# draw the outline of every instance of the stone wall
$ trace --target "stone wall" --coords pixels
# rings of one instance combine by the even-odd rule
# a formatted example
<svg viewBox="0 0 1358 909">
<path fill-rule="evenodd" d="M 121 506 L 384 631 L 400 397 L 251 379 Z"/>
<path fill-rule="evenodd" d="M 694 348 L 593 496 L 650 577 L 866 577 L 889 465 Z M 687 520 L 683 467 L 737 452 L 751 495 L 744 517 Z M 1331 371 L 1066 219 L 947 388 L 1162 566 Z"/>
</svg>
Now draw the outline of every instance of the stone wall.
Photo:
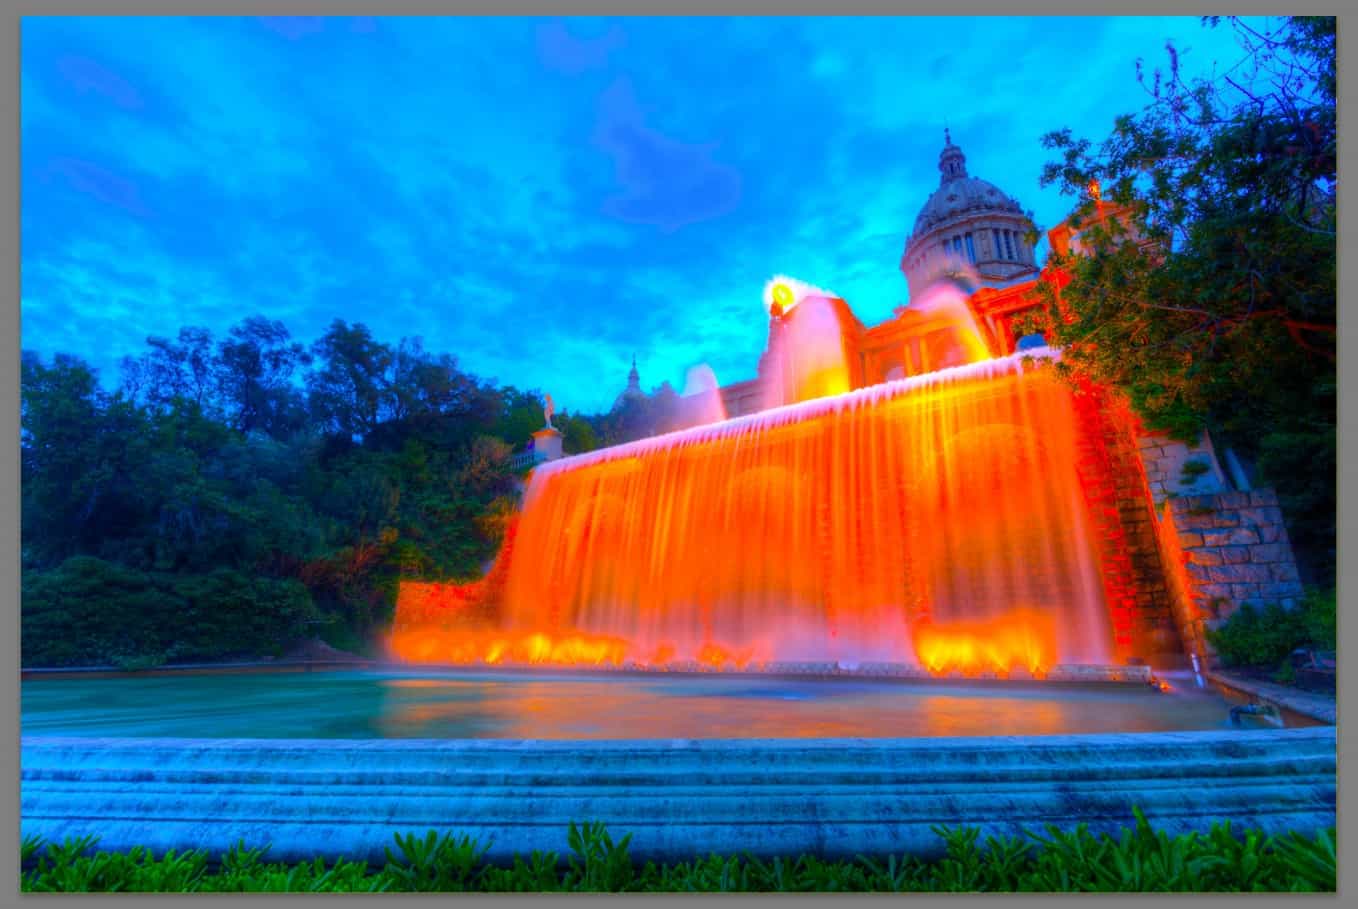
<svg viewBox="0 0 1358 909">
<path fill-rule="evenodd" d="M 1151 433 L 1139 430 L 1137 440 L 1137 445 L 1144 468 L 1146 481 L 1151 497 L 1157 506 L 1170 496 L 1189 495 L 1208 495 L 1228 490 L 1229 486 L 1217 458 L 1210 436 L 1204 433 L 1197 443 L 1192 445 L 1173 440 L 1163 433 Z M 1185 475 L 1184 466 L 1190 463 L 1202 464 L 1201 472 Z"/>
<path fill-rule="evenodd" d="M 1186 647 L 1211 667 L 1216 658 L 1204 632 L 1217 627 L 1245 602 L 1261 607 L 1273 603 L 1289 608 L 1298 606 L 1303 590 L 1275 491 L 1267 489 L 1167 499 L 1159 526 L 1160 542 L 1176 620 Z"/>
<path fill-rule="evenodd" d="M 1139 426 L 1125 403 L 1109 391 L 1085 384 L 1074 396 L 1081 427 L 1078 457 L 1081 480 L 1093 520 L 1093 534 L 1098 541 L 1105 596 L 1109 606 L 1118 657 L 1136 657 L 1157 666 L 1179 666 L 1185 662 L 1184 650 L 1175 626 L 1171 597 L 1162 565 L 1156 533 L 1156 518 L 1138 443 Z"/>
</svg>

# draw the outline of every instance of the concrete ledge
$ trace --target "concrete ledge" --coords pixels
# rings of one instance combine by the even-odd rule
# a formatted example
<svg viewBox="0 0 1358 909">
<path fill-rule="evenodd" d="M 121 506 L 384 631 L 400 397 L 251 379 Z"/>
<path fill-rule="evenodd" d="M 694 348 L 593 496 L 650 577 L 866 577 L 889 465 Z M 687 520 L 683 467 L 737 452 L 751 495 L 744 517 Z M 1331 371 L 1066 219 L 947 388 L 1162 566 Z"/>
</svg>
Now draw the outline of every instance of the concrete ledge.
<svg viewBox="0 0 1358 909">
<path fill-rule="evenodd" d="M 330 660 L 285 660 L 215 663 L 167 664 L 146 669 L 125 669 L 114 666 L 44 667 L 21 669 L 21 680 L 34 680 L 72 678 L 145 677 L 179 674 L 244 673 L 261 672 L 302 672 L 371 669 L 383 665 L 376 661 L 356 657 Z"/>
<path fill-rule="evenodd" d="M 969 683 L 1112 684 L 1146 685 L 1155 678 L 1148 665 L 1124 665 L 1064 664 L 1054 666 L 1038 677 L 1023 669 L 1004 674 L 988 671 L 970 674 L 954 671 L 938 675 L 912 664 L 890 663 L 776 662 L 729 670 L 688 661 L 658 666 L 634 664 L 572 667 L 536 664 L 418 664 L 357 659 L 321 661 L 265 661 L 250 663 L 194 664 L 167 665 L 145 670 L 123 670 L 112 667 L 82 667 L 25 669 L 20 672 L 23 680 L 106 677 L 144 677 L 175 674 L 371 670 L 392 672 L 531 673 L 536 676 L 639 675 L 751 677 L 774 676 L 785 678 L 864 678 L 915 681 L 964 681 Z"/>
<path fill-rule="evenodd" d="M 217 855 L 237 841 L 272 845 L 270 856 L 278 860 L 341 855 L 379 863 L 394 834 L 432 829 L 470 834 L 491 843 L 490 858 L 499 861 L 535 850 L 565 851 L 569 821 L 602 820 L 614 835 L 633 834 L 633 853 L 641 858 L 687 859 L 714 851 L 771 855 L 940 854 L 935 824 L 976 825 L 988 836 L 1087 823 L 1096 833 L 1133 823 L 1133 805 L 1168 832 L 1206 831 L 1216 819 L 1272 831 L 1313 831 L 1336 824 L 1336 735 L 1332 726 L 1279 730 L 994 738 L 590 742 L 108 739 L 24 737 L 21 762 L 21 833 L 56 840 L 90 834 L 109 850 L 204 848 Z"/>
<path fill-rule="evenodd" d="M 1332 725 L 1337 723 L 1337 702 L 1335 697 L 1276 684 L 1243 678 L 1226 672 L 1210 671 L 1204 675 L 1207 679 L 1228 693 L 1236 693 L 1252 701 L 1271 705 L 1293 713 Z"/>
</svg>

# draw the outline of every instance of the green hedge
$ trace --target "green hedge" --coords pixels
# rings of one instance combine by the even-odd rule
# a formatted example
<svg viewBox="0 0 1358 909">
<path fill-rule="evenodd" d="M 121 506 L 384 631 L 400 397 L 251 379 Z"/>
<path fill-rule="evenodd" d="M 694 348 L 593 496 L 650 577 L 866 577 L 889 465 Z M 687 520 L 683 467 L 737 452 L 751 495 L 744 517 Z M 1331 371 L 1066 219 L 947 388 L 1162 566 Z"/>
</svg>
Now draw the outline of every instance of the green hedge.
<svg viewBox="0 0 1358 909">
<path fill-rule="evenodd" d="M 253 577 L 226 568 L 203 574 L 163 574 L 143 572 L 91 557 L 74 557 L 47 572 L 27 571 L 22 576 L 21 662 L 24 667 L 57 667 L 87 665 L 114 665 L 129 669 L 150 668 L 163 663 L 280 655 L 287 646 L 302 637 L 316 613 L 309 593 L 300 582 Z"/>
<path fill-rule="evenodd" d="M 946 855 L 935 862 L 896 856 L 831 862 L 811 856 L 772 860 L 716 855 L 673 864 L 637 863 L 629 854 L 630 834 L 615 842 L 601 824 L 569 825 L 567 856 L 535 852 L 505 868 L 483 862 L 484 850 L 475 840 L 450 835 L 396 836 L 396 849 L 386 849 L 387 862 L 374 870 L 362 862 L 316 860 L 291 865 L 264 862 L 264 851 L 235 847 L 212 867 L 205 852 L 168 853 L 157 859 L 141 847 L 130 852 L 85 854 L 95 843 L 89 839 L 50 846 L 29 838 L 21 846 L 21 887 L 24 892 L 212 892 L 315 891 L 338 892 L 425 891 L 525 892 L 914 891 L 929 892 L 1334 891 L 1336 886 L 1335 829 L 1309 837 L 1292 834 L 1277 838 L 1218 824 L 1207 834 L 1170 835 L 1153 830 L 1138 810 L 1136 827 L 1123 829 L 1117 837 L 1091 834 L 1083 825 L 1070 833 L 1048 827 L 1045 835 L 980 840 L 977 828 L 934 828 L 946 843 Z"/>
</svg>

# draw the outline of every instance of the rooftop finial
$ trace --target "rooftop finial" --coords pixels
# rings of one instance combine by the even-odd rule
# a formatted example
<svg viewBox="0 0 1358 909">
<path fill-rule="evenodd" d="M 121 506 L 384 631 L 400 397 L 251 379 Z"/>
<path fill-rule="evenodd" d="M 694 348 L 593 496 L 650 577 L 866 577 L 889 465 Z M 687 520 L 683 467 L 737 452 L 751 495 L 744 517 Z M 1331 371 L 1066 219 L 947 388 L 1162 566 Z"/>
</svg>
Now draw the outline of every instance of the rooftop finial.
<svg viewBox="0 0 1358 909">
<path fill-rule="evenodd" d="M 945 145 L 939 156 L 939 168 L 941 175 L 941 184 L 957 179 L 966 177 L 965 156 L 960 148 L 952 143 L 949 128 L 945 125 Z"/>
<path fill-rule="evenodd" d="M 636 358 L 634 353 L 632 360 L 632 366 L 628 374 L 628 389 L 634 391 L 640 391 L 639 378 L 639 374 L 636 365 Z"/>
</svg>

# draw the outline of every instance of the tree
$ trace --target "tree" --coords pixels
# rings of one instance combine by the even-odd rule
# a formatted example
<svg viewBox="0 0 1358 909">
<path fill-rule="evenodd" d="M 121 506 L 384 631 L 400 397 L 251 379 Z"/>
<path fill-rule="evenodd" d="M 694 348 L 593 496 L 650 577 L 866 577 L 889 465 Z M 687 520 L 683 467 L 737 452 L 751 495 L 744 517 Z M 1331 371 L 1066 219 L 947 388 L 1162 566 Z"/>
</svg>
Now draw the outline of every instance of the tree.
<svg viewBox="0 0 1358 909">
<path fill-rule="evenodd" d="M 357 439 L 365 438 L 374 432 L 386 417 L 396 411 L 400 401 L 392 395 L 392 378 L 389 373 L 395 361 L 395 354 L 390 347 L 375 340 L 366 326 L 356 323 L 351 326 L 337 319 L 311 349 L 319 367 L 307 376 L 310 408 L 313 416 L 330 432 Z"/>
<path fill-rule="evenodd" d="M 216 387 L 229 424 L 240 433 L 260 431 L 278 438 L 284 438 L 305 424 L 306 417 L 300 392 L 291 380 L 297 369 L 310 364 L 311 358 L 302 344 L 291 342 L 289 333 L 282 323 L 256 316 L 249 318 L 230 329 L 228 337 L 219 343 L 214 367 Z"/>
<path fill-rule="evenodd" d="M 419 339 L 403 339 L 394 349 L 374 339 L 366 327 L 337 321 L 313 348 L 320 360 L 314 373 L 298 376 L 312 358 L 279 323 L 257 318 L 239 324 L 217 345 L 203 329 L 183 328 L 173 340 L 153 336 L 144 355 L 125 361 L 121 388 L 105 392 L 91 366 L 74 357 L 23 355 L 21 407 L 24 658 L 26 665 L 157 661 L 276 652 L 302 634 L 318 634 L 339 647 L 361 647 L 373 628 L 389 618 L 401 577 L 467 580 L 478 576 L 493 555 L 518 500 L 508 452 L 543 424 L 540 397 L 464 373 L 451 355 L 427 353 Z M 589 422 L 561 414 L 560 425 L 577 446 L 596 445 Z M 303 408 L 298 378 L 313 391 L 313 411 Z"/>
<path fill-rule="evenodd" d="M 601 442 L 593 425 L 585 418 L 579 415 L 564 414 L 554 421 L 559 427 L 563 434 L 563 452 L 570 455 L 579 454 L 594 450 L 601 446 Z"/>
<path fill-rule="evenodd" d="M 160 411 L 179 403 L 186 403 L 202 411 L 208 409 L 212 402 L 214 359 L 212 339 L 209 329 L 197 327 L 180 328 L 177 341 L 155 336 L 148 337 L 146 343 L 152 349 L 140 358 L 124 358 L 122 363 L 124 375 L 123 390 L 130 400 Z"/>
<path fill-rule="evenodd" d="M 1060 157 L 1045 166 L 1041 182 L 1082 199 L 1071 220 L 1081 234 L 1082 253 L 1052 254 L 1043 290 L 1047 306 L 1037 326 L 1064 350 L 1062 369 L 1123 389 L 1147 424 L 1189 440 L 1204 428 L 1256 466 L 1261 481 L 1278 487 L 1297 544 L 1323 578 L 1333 564 L 1335 515 L 1336 131 L 1334 18 L 1289 18 L 1263 32 L 1232 18 L 1244 59 L 1233 68 L 1189 82 L 1178 49 L 1168 45 L 1168 69 L 1137 73 L 1149 101 L 1142 111 L 1117 117 L 1112 134 L 1097 146 L 1062 129 L 1042 141 Z M 1120 215 L 1100 222 L 1111 205 Z M 1219 18 L 1208 18 L 1205 27 L 1221 27 Z"/>
<path fill-rule="evenodd" d="M 525 445 L 535 432 L 545 426 L 543 395 L 537 391 L 521 391 L 511 386 L 502 390 L 502 409 L 500 417 L 493 428 L 493 434 L 517 449 Z"/>
<path fill-rule="evenodd" d="M 51 563 L 122 537 L 146 519 L 152 506 L 142 492 L 143 468 L 147 460 L 151 433 L 144 413 L 120 394 L 111 395 L 99 388 L 95 371 L 78 358 L 58 353 L 49 367 L 32 351 L 22 357 L 21 406 L 22 533 L 25 550 L 41 563 Z"/>
</svg>

